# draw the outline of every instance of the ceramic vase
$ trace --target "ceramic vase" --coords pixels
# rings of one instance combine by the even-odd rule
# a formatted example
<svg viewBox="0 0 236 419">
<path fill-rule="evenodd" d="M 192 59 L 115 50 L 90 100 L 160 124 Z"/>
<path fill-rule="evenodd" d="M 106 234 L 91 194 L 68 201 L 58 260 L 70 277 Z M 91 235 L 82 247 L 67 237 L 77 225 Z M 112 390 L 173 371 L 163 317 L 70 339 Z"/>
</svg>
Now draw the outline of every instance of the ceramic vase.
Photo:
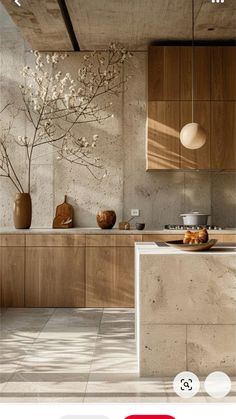
<svg viewBox="0 0 236 419">
<path fill-rule="evenodd" d="M 101 229 L 110 229 L 115 225 L 116 221 L 116 215 L 115 211 L 111 210 L 104 210 L 98 212 L 96 217 L 97 223 Z"/>
<path fill-rule="evenodd" d="M 29 193 L 17 193 L 15 198 L 14 205 L 13 215 L 15 228 L 18 229 L 29 229 L 31 225 L 32 215 L 32 206 L 31 197 Z"/>
</svg>

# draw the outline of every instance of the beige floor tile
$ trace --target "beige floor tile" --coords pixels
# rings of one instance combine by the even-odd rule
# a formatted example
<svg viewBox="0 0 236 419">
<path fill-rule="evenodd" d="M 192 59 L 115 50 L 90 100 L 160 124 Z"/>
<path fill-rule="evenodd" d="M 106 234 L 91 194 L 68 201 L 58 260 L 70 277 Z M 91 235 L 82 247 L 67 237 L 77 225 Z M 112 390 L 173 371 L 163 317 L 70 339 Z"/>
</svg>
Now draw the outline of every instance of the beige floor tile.
<svg viewBox="0 0 236 419">
<path fill-rule="evenodd" d="M 81 396 L 81 394 L 85 393 L 88 378 L 88 374 L 64 373 L 51 373 L 37 373 L 17 372 L 10 379 L 2 390 L 1 396 L 3 397 L 9 394 L 22 394 L 22 396 L 29 394 L 34 394 L 43 395 L 49 393 L 54 393 L 60 395 L 60 393 L 71 394 L 75 394 Z"/>
<path fill-rule="evenodd" d="M 62 394 L 58 398 L 58 394 L 51 393 L 48 397 L 35 395 L 37 396 L 33 396 L 30 394 L 23 394 L 25 395 L 19 394 L 20 395 L 14 394 L 16 395 L 9 394 L 8 397 L 1 397 L 0 395 L 0 404 L 3 403 L 82 403 L 84 400 L 84 395 L 76 397 L 76 396 L 72 397 Z"/>
<path fill-rule="evenodd" d="M 205 396 L 196 396 L 192 398 L 188 399 L 185 399 L 180 397 L 176 395 L 177 396 L 168 396 L 168 403 L 185 403 L 189 404 L 194 403 L 206 403 L 207 401 Z"/>
<path fill-rule="evenodd" d="M 127 394 L 127 396 L 117 394 L 114 396 L 105 396 L 107 397 L 93 395 L 91 396 L 86 394 L 85 398 L 84 399 L 84 403 L 167 403 L 168 401 L 167 397 L 163 396 L 158 397 L 154 396 L 139 396 Z"/>
</svg>

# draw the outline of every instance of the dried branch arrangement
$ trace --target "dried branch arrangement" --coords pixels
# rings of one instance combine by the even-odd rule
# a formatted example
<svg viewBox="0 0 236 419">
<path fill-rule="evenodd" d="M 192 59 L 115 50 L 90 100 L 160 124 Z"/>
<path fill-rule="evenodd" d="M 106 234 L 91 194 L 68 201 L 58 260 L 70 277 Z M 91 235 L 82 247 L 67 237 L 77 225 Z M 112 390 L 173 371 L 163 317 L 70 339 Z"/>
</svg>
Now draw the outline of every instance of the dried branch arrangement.
<svg viewBox="0 0 236 419">
<path fill-rule="evenodd" d="M 65 66 L 63 62 L 67 59 L 67 54 L 54 53 L 50 54 L 42 54 L 37 51 L 33 52 L 35 59 L 34 67 L 27 66 L 21 71 L 25 81 L 19 86 L 22 98 L 22 106 L 10 121 L 7 127 L 1 130 L 0 139 L 0 176 L 9 178 L 19 192 L 31 192 L 31 181 L 32 161 L 35 149 L 49 143 L 55 150 L 58 160 L 63 160 L 85 167 L 96 177 L 97 170 L 104 168 L 99 157 L 95 157 L 93 152 L 100 137 L 95 133 L 91 139 L 80 135 L 80 124 L 87 124 L 95 122 L 100 124 L 114 115 L 108 110 L 112 106 L 111 97 L 120 95 L 127 80 L 123 78 L 122 65 L 130 57 L 130 53 L 115 44 L 111 44 L 109 50 L 102 52 L 94 52 L 83 57 L 83 64 L 79 68 L 75 77 L 72 77 L 71 73 L 62 71 Z M 26 189 L 19 176 L 11 158 L 12 142 L 26 150 L 27 162 L 27 184 Z M 20 111 L 26 115 L 32 134 L 28 137 L 24 135 L 12 135 L 12 126 Z"/>
</svg>

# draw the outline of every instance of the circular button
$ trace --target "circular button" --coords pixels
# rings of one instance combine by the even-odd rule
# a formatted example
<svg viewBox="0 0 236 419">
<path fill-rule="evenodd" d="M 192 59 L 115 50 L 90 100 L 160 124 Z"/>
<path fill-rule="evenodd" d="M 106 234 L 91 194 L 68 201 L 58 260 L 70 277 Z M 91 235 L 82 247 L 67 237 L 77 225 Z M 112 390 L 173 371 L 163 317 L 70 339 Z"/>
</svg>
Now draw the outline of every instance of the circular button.
<svg viewBox="0 0 236 419">
<path fill-rule="evenodd" d="M 228 375 L 222 372 L 220 372 L 216 371 L 208 375 L 206 379 L 204 384 L 205 390 L 212 398 L 224 398 L 231 390 L 231 381 Z"/>
<path fill-rule="evenodd" d="M 186 371 L 179 373 L 175 378 L 173 382 L 173 387 L 176 394 L 180 397 L 185 398 L 189 398 L 193 397 L 199 392 L 200 386 L 200 382 L 197 376 L 193 373 L 191 372 Z"/>
</svg>

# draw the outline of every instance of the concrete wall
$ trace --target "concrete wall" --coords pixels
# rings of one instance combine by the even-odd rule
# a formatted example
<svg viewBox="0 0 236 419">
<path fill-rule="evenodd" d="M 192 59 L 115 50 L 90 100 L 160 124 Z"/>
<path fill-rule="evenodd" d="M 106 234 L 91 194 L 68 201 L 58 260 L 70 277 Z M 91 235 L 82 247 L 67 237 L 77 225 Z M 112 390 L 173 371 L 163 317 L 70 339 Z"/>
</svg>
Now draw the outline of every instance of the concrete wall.
<svg viewBox="0 0 236 419">
<path fill-rule="evenodd" d="M 148 228 L 159 228 L 168 223 L 180 223 L 179 213 L 195 209 L 212 213 L 212 222 L 224 226 L 236 226 L 236 173 L 202 173 L 198 172 L 146 173 L 145 168 L 146 106 L 147 88 L 147 53 L 139 52 L 134 54 L 131 64 L 125 66 L 124 73 L 133 75 L 128 88 L 113 104 L 114 118 L 107 121 L 101 126 L 89 126 L 89 133 L 98 133 L 101 141 L 96 152 L 103 157 L 104 165 L 108 171 L 108 175 L 103 181 L 97 181 L 84 169 L 57 161 L 50 148 L 42 150 L 34 161 L 32 197 L 33 203 L 33 226 L 51 226 L 55 208 L 62 200 L 65 193 L 69 196 L 70 202 L 74 205 L 76 224 L 80 226 L 96 226 L 95 215 L 100 208 L 112 208 L 116 210 L 118 220 L 130 218 L 130 208 L 139 208 L 141 212 L 140 220 L 145 221 Z M 0 52 L 0 87 L 1 105 L 16 98 L 16 89 L 21 79 L 20 70 L 28 59 L 29 48 L 24 42 L 17 29 L 0 6 L 1 47 Z M 0 178 L 0 226 L 12 226 L 12 203 L 14 199 L 14 189 L 5 178 Z M 69 57 L 68 66 L 70 71 L 77 70 L 82 54 L 73 52 Z M 21 125 L 15 128 L 23 135 L 27 127 L 23 119 Z M 17 160 L 22 162 L 21 171 L 24 175 L 24 155 L 17 156 Z"/>
</svg>

